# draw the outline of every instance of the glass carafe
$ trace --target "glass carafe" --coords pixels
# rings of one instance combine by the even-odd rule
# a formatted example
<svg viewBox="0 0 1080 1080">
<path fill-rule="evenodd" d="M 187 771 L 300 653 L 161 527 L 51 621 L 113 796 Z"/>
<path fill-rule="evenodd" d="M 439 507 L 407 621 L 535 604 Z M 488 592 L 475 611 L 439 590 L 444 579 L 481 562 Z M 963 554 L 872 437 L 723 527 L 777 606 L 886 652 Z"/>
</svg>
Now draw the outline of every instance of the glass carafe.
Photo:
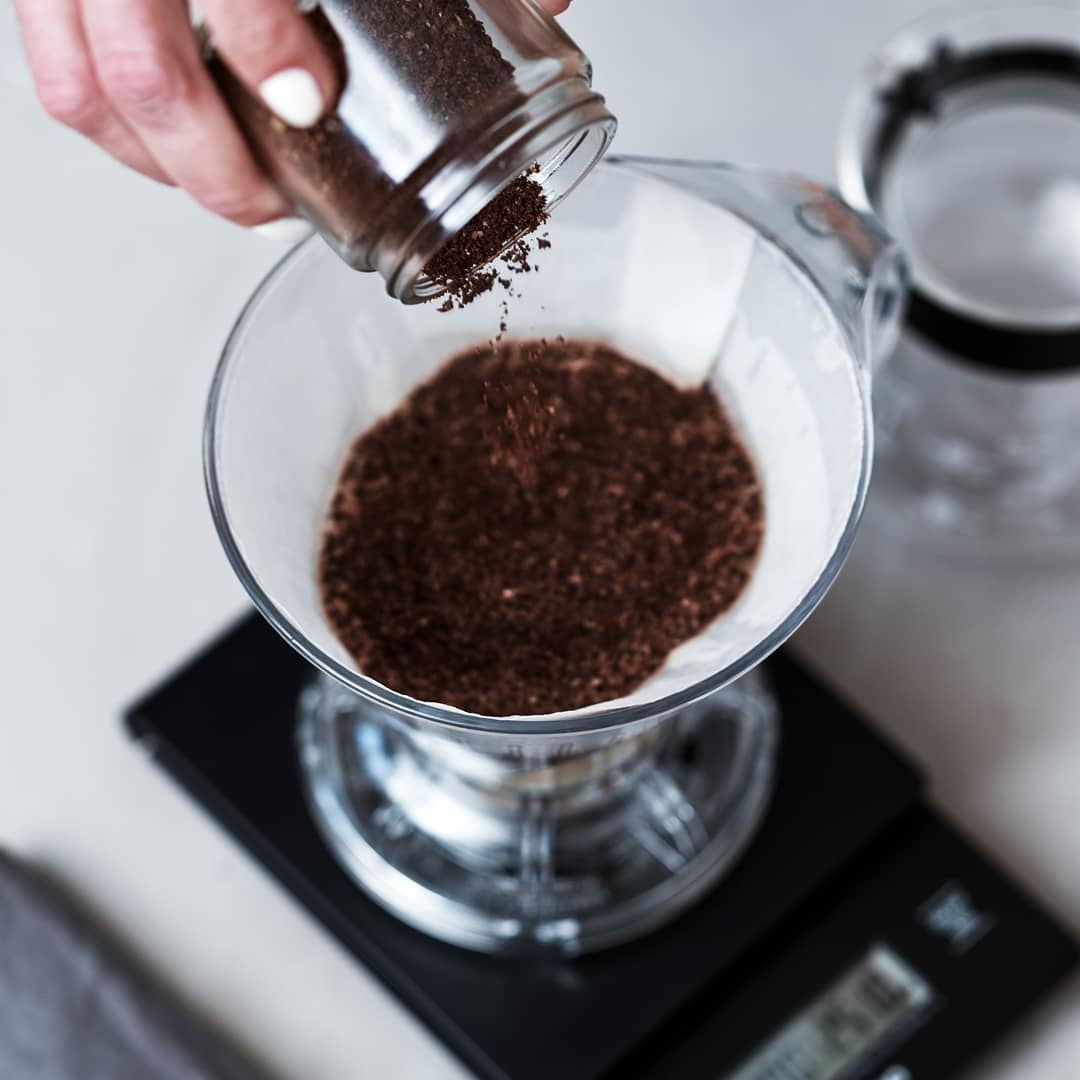
<svg viewBox="0 0 1080 1080">
<path fill-rule="evenodd" d="M 487 951 L 554 949 L 573 954 L 626 942 L 670 920 L 716 884 L 749 843 L 767 807 L 778 740 L 775 701 L 755 668 L 801 624 L 830 587 L 852 544 L 867 488 L 872 454 L 869 395 L 872 359 L 890 345 L 903 292 L 902 265 L 891 241 L 829 191 L 807 180 L 722 166 L 639 159 L 603 163 L 551 224 L 551 248 L 510 309 L 510 335 L 600 338 L 682 383 L 715 386 L 755 457 L 763 480 L 767 519 L 765 544 L 752 583 L 735 608 L 673 654 L 661 672 L 627 698 L 571 713 L 524 717 L 483 717 L 403 696 L 366 677 L 337 643 L 321 612 L 314 570 L 323 515 L 348 445 L 454 352 L 490 339 L 501 314 L 494 296 L 448 315 L 389 303 L 314 241 L 295 249 L 268 277 L 244 311 L 226 347 L 212 390 L 206 434 L 206 467 L 213 515 L 229 558 L 260 611 L 317 669 L 298 706 L 299 762 L 314 819 L 344 869 L 378 902 L 417 928 L 459 945 Z"/>
<path fill-rule="evenodd" d="M 1019 559 L 1075 558 L 1080 552 L 1080 4 L 1030 2 L 949 5 L 904 31 L 877 55 L 851 99 L 841 152 L 841 190 L 854 205 L 874 212 L 903 246 L 913 274 L 910 303 L 901 343 L 876 386 L 878 503 L 897 531 L 966 556 Z"/>
</svg>

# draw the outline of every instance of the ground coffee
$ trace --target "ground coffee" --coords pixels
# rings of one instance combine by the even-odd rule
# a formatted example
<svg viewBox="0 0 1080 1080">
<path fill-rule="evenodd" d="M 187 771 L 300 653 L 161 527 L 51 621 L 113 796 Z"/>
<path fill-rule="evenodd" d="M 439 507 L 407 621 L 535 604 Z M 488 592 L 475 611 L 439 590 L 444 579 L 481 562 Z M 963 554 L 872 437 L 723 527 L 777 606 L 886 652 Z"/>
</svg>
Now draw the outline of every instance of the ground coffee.
<svg viewBox="0 0 1080 1080">
<path fill-rule="evenodd" d="M 479 296 L 492 290 L 497 282 L 508 292 L 512 285 L 510 274 L 529 272 L 532 268 L 530 243 L 520 237 L 531 234 L 547 222 L 546 197 L 540 184 L 528 174 L 517 178 L 445 245 L 425 267 L 425 274 L 450 294 L 439 309 L 446 311 L 469 304 Z M 501 267 L 490 265 L 504 251 Z M 550 246 L 547 238 L 540 238 L 539 243 Z"/>
<path fill-rule="evenodd" d="M 365 252 L 380 239 L 397 251 L 431 212 L 421 195 L 422 187 L 446 165 L 459 159 L 496 116 L 506 115 L 525 101 L 515 82 L 515 69 L 502 55 L 467 0 L 336 0 L 328 5 L 343 33 L 365 43 L 364 55 L 375 54 L 383 80 L 394 84 L 424 121 L 423 141 L 436 131 L 440 140 L 414 161 L 406 175 L 400 173 L 411 148 L 407 134 L 401 132 L 391 175 L 375 148 L 364 143 L 370 109 L 380 109 L 380 102 L 342 95 L 319 124 L 309 129 L 292 128 L 276 117 L 217 58 L 210 58 L 210 68 L 266 170 L 349 251 Z M 426 271 L 463 303 L 492 287 L 499 275 L 489 269 L 472 282 L 471 273 L 487 264 L 519 236 L 529 233 L 546 219 L 544 191 L 530 175 L 520 176 L 432 260 Z M 307 16 L 336 65 L 342 90 L 348 85 L 350 60 L 332 22 L 321 8 Z"/>
<path fill-rule="evenodd" d="M 602 344 L 560 341 L 494 344 L 459 355 L 352 446 L 332 501 L 317 571 L 327 619 L 362 671 L 387 686 L 415 697 L 489 715 L 540 714 L 576 708 L 626 695 L 661 667 L 672 648 L 696 635 L 736 600 L 749 580 L 763 539 L 763 499 L 752 461 L 717 399 L 708 388 L 681 389 Z"/>
</svg>

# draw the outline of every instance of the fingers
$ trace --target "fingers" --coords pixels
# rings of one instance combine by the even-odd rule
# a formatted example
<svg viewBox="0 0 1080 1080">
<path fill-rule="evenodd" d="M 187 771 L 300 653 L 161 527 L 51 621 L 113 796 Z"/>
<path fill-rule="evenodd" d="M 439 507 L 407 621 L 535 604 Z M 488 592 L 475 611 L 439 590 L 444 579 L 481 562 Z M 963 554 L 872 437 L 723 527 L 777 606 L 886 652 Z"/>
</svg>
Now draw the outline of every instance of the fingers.
<svg viewBox="0 0 1080 1080">
<path fill-rule="evenodd" d="M 207 208 L 241 225 L 260 225 L 294 212 L 286 199 L 262 173 L 205 68 L 192 34 L 185 0 L 14 0 L 38 94 L 48 113 L 88 137 L 120 161 L 163 183 L 178 183 Z M 201 6 L 217 47 L 233 70 L 287 123 L 304 128 L 315 123 L 338 92 L 333 64 L 293 0 L 202 0 Z M 569 0 L 541 0 L 555 14 L 569 6 Z"/>
<path fill-rule="evenodd" d="M 541 5 L 547 10 L 549 14 L 556 15 L 564 13 L 570 6 L 571 0 L 540 0 Z"/>
<path fill-rule="evenodd" d="M 166 172 L 206 208 L 241 225 L 257 225 L 291 212 L 286 200 L 261 172 L 201 61 L 183 0 L 83 0 L 84 25 L 98 81 L 109 103 Z"/>
<path fill-rule="evenodd" d="M 336 76 L 330 59 L 294 0 L 202 0 L 200 7 L 211 33 L 211 39 L 235 75 L 243 81 L 286 123 L 298 127 L 310 127 L 321 118 L 327 105 L 336 96 Z"/>
<path fill-rule="evenodd" d="M 76 0 L 16 0 L 15 6 L 39 100 L 47 112 L 61 123 L 85 136 L 121 162 L 155 180 L 165 183 L 172 182 L 133 130 L 126 124 L 109 103 L 99 83 L 93 66 Z"/>
</svg>

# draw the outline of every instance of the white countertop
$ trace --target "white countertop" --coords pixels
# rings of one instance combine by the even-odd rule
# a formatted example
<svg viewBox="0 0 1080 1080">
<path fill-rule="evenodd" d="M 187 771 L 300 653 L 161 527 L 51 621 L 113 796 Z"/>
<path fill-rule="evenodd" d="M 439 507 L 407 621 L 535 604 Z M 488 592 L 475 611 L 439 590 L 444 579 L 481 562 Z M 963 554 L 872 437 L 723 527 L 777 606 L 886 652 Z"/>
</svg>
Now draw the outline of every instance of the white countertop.
<svg viewBox="0 0 1080 1080">
<path fill-rule="evenodd" d="M 40 115 L 19 59 L 9 5 L 0 14 L 0 114 L 6 138 L 0 161 L 0 484 L 4 526 L 0 541 L 2 744 L 0 755 L 0 843 L 46 864 L 83 896 L 164 981 L 286 1080 L 461 1079 L 462 1068 L 222 832 L 124 738 L 118 722 L 119 709 L 242 610 L 244 600 L 213 535 L 200 480 L 200 430 L 208 379 L 233 316 L 281 249 L 211 218 L 177 195 L 129 175 Z M 882 531 L 872 507 L 856 553 L 835 591 L 798 640 L 819 665 L 931 769 L 938 800 L 1057 912 L 1080 928 L 1080 567 L 1032 572 L 980 569 L 920 556 Z M 829 176 L 843 98 L 868 51 L 895 27 L 935 5 L 928 0 L 756 0 L 578 0 L 566 25 L 594 57 L 598 81 L 621 118 L 620 151 L 757 161 Z M 1080 1075 L 1080 982 L 1074 982 L 981 1069 L 983 1080 L 1064 1080 Z"/>
</svg>

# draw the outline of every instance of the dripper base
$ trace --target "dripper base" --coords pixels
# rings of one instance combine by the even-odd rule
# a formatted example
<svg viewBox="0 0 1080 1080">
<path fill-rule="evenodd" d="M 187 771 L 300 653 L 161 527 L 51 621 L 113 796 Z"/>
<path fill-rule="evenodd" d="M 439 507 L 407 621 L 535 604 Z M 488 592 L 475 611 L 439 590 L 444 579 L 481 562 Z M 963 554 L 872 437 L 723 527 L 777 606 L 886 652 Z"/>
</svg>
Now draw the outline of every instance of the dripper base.
<svg viewBox="0 0 1080 1080">
<path fill-rule="evenodd" d="M 632 941 L 674 919 L 709 891 L 736 863 L 761 822 L 771 794 L 778 741 L 778 714 L 763 680 L 751 676 L 605 751 L 524 762 L 476 752 L 451 741 L 411 730 L 324 676 L 306 688 L 300 700 L 298 732 L 302 781 L 315 823 L 340 864 L 375 901 L 413 927 L 452 944 L 487 952 L 556 952 L 575 955 Z"/>
</svg>

